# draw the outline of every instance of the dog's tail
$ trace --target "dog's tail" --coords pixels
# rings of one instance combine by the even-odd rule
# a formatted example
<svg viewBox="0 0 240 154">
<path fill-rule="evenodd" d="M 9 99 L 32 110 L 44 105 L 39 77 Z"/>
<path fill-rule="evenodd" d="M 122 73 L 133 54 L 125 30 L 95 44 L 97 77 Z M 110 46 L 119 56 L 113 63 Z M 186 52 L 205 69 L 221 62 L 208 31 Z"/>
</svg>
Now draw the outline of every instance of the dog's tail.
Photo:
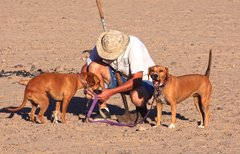
<svg viewBox="0 0 240 154">
<path fill-rule="evenodd" d="M 14 112 L 21 110 L 26 104 L 28 100 L 26 95 L 24 95 L 24 98 L 22 104 L 18 107 L 9 107 L 5 108 L 6 110 Z"/>
<path fill-rule="evenodd" d="M 207 76 L 209 79 L 210 73 L 211 64 L 212 58 L 212 49 L 210 49 L 209 54 L 209 58 L 207 70 L 206 69 L 205 76 Z"/>
</svg>

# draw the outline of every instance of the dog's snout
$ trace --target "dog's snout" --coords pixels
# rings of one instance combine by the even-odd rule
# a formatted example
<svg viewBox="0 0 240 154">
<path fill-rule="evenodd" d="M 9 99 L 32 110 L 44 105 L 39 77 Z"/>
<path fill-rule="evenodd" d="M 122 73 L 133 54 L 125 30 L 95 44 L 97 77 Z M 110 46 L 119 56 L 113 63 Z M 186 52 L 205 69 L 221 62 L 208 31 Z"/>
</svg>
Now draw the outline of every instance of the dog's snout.
<svg viewBox="0 0 240 154">
<path fill-rule="evenodd" d="M 155 73 L 151 75 L 151 78 L 156 80 L 158 78 L 158 74 Z"/>
</svg>

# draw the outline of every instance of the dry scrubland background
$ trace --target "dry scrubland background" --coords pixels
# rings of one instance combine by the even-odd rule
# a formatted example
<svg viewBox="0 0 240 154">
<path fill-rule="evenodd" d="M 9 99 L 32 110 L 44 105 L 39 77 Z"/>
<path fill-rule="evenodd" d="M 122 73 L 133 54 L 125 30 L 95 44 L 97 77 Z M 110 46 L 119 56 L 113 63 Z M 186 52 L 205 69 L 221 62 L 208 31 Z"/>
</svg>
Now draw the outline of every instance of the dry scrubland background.
<svg viewBox="0 0 240 154">
<path fill-rule="evenodd" d="M 199 118 L 191 97 L 177 106 L 177 128 L 171 130 L 166 127 L 170 122 L 170 106 L 164 106 L 163 119 L 163 126 L 155 128 L 146 123 L 133 128 L 108 126 L 104 124 L 94 124 L 84 123 L 79 120 L 79 116 L 83 117 L 86 111 L 86 100 L 80 90 L 70 104 L 67 116 L 68 124 L 50 124 L 44 125 L 34 124 L 26 120 L 26 116 L 30 109 L 30 103 L 23 110 L 8 119 L 9 113 L 0 112 L 0 153 L 127 153 L 240 153 L 240 147 L 240 96 L 239 92 L 240 62 L 240 1 L 236 0 L 145 0 L 126 0 L 116 1 L 104 0 L 103 7 L 106 22 L 109 29 L 116 29 L 139 37 L 146 45 L 156 64 L 166 65 L 170 70 L 170 74 L 179 75 L 193 73 L 204 73 L 207 65 L 209 48 L 213 50 L 213 60 L 210 78 L 213 84 L 213 92 L 211 102 L 211 113 L 210 127 L 206 129 L 197 129 L 197 123 Z M 15 70 L 25 70 L 29 71 L 34 68 L 45 71 L 72 72 L 78 73 L 85 60 L 85 56 L 81 52 L 94 46 L 97 37 L 102 31 L 95 0 L 50 0 L 43 0 L 39 1 L 33 0 L 0 0 L 0 70 L 8 71 Z M 24 77 L 12 76 L 5 78 L 0 78 L 0 108 L 12 105 L 20 105 L 25 87 L 14 83 Z M 121 112 L 121 98 L 117 95 L 108 102 L 112 113 Z M 48 119 L 53 108 L 52 104 L 46 115 Z M 153 120 L 156 114 L 154 109 L 149 117 Z"/>
</svg>

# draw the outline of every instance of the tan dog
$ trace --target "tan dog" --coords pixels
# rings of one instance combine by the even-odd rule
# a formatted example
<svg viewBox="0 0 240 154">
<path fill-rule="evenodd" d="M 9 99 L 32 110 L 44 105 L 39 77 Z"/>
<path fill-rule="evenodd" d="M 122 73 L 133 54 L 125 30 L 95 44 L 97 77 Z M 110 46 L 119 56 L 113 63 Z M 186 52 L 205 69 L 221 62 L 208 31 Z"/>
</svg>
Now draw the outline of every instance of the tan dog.
<svg viewBox="0 0 240 154">
<path fill-rule="evenodd" d="M 26 105 L 27 101 L 30 101 L 32 105 L 30 116 L 31 121 L 35 122 L 34 118 L 36 109 L 39 104 L 40 108 L 40 111 L 38 115 L 38 119 L 39 119 L 41 123 L 45 123 L 43 116 L 49 105 L 49 96 L 50 96 L 57 101 L 56 104 L 55 121 L 57 121 L 57 116 L 60 111 L 60 107 L 62 102 L 62 115 L 61 117 L 62 123 L 66 123 L 65 116 L 68 106 L 71 99 L 75 94 L 78 89 L 85 88 L 89 88 L 93 91 L 97 90 L 100 86 L 100 79 L 94 74 L 85 72 L 80 74 L 74 74 L 52 73 L 47 73 L 41 74 L 30 80 L 29 81 L 25 80 L 18 82 L 23 85 L 27 83 L 25 90 L 24 98 L 22 103 L 19 107 L 15 108 L 11 107 L 6 108 L 7 110 L 12 111 L 17 111 L 21 109 Z"/>
<path fill-rule="evenodd" d="M 209 110 L 210 96 L 212 91 L 212 87 L 211 83 L 209 79 L 211 63 L 212 54 L 210 49 L 209 56 L 209 60 L 208 67 L 205 74 L 206 75 L 194 74 L 180 76 L 176 76 L 170 75 L 167 68 L 159 65 L 153 66 L 149 68 L 149 76 L 152 78 L 154 86 L 154 99 L 156 100 L 157 108 L 157 121 L 156 126 L 160 125 L 162 114 L 162 110 L 163 104 L 171 105 L 171 115 L 172 113 L 171 123 L 168 128 L 175 128 L 176 118 L 176 104 L 177 104 L 191 96 L 193 96 L 195 105 L 200 115 L 201 124 L 198 126 L 202 128 L 208 127 L 209 121 Z"/>
</svg>

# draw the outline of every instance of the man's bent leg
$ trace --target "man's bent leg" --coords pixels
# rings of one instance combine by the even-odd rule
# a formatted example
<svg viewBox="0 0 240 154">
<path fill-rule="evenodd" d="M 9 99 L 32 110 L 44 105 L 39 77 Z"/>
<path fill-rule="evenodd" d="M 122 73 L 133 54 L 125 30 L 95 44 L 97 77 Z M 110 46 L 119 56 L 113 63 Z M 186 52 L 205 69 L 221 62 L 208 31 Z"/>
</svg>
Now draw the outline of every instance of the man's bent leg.
<svg viewBox="0 0 240 154">
<path fill-rule="evenodd" d="M 133 90 L 130 96 L 131 98 L 132 103 L 136 106 L 136 109 L 138 113 L 139 111 L 143 118 L 146 115 L 147 111 L 147 106 L 146 108 L 147 103 L 153 94 L 154 89 L 153 88 L 152 83 L 149 81 L 143 81 L 142 85 L 138 87 Z"/>
</svg>

